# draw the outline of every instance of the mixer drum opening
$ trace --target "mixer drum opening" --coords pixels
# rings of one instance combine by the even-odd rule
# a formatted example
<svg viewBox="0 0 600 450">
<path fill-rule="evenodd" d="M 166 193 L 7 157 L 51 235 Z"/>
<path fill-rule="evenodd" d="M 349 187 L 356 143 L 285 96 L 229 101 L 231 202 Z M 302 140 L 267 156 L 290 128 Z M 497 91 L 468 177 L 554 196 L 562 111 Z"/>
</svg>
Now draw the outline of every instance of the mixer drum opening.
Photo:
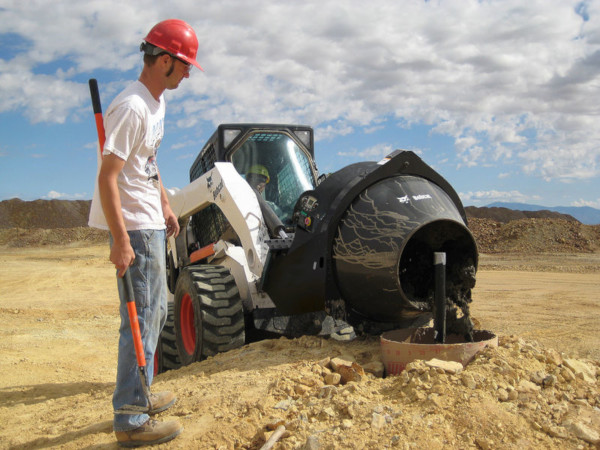
<svg viewBox="0 0 600 450">
<path fill-rule="evenodd" d="M 433 252 L 446 252 L 446 296 L 454 300 L 470 295 L 470 289 L 474 287 L 477 258 L 475 242 L 469 230 L 461 223 L 444 220 L 429 223 L 418 229 L 408 240 L 402 252 L 398 268 L 398 276 L 403 296 L 411 303 L 421 308 L 431 309 L 435 288 L 433 264 Z"/>
</svg>

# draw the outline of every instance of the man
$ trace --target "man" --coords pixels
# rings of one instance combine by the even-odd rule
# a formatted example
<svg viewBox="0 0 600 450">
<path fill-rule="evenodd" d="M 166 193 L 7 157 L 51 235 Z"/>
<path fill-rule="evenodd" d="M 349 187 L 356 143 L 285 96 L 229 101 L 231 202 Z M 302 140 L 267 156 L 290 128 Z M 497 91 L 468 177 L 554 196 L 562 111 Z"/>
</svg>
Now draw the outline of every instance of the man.
<svg viewBox="0 0 600 450">
<path fill-rule="evenodd" d="M 196 60 L 198 41 L 193 29 L 184 21 L 172 19 L 158 23 L 151 29 L 140 48 L 144 53 L 144 65 L 139 78 L 116 97 L 107 109 L 104 120 L 106 138 L 89 220 L 89 226 L 110 230 L 110 260 L 116 267 L 118 277 L 123 277 L 126 271 L 130 271 L 145 356 L 148 363 L 148 384 L 152 382 L 154 355 L 160 333 L 166 319 L 167 303 L 165 260 L 166 237 L 179 234 L 179 223 L 171 208 L 161 180 L 156 161 L 157 151 L 163 136 L 165 107 L 164 90 L 177 88 L 183 78 L 188 78 L 191 64 L 201 69 Z M 183 429 L 177 421 L 159 422 L 148 417 L 169 408 L 176 400 L 171 392 L 152 394 L 148 405 L 141 385 L 124 294 L 119 289 L 121 318 L 116 387 L 113 395 L 114 419 L 113 425 L 118 444 L 131 447 L 161 443 L 175 438 Z M 149 414 L 118 414 L 118 410 L 126 405 L 149 406 Z"/>
<path fill-rule="evenodd" d="M 246 172 L 245 179 L 247 182 L 260 196 L 265 197 L 265 190 L 267 185 L 270 181 L 270 177 L 268 169 L 263 165 L 259 164 L 255 164 Z M 284 215 L 280 207 L 273 202 L 265 198 L 265 201 L 275 215 L 282 219 Z M 262 214 L 265 214 L 264 210 Z"/>
<path fill-rule="evenodd" d="M 256 164 L 251 167 L 246 174 L 246 180 L 250 186 L 257 190 L 261 194 L 263 193 L 267 183 L 269 183 L 270 179 L 269 173 L 266 167 L 262 165 Z"/>
</svg>

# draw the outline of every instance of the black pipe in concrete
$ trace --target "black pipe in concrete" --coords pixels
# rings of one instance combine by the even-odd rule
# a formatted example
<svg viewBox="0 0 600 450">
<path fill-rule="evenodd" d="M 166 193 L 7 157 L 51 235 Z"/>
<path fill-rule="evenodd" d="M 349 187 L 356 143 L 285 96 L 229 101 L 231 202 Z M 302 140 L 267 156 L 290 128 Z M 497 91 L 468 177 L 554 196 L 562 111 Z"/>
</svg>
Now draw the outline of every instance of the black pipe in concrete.
<svg viewBox="0 0 600 450">
<path fill-rule="evenodd" d="M 445 342 L 446 332 L 446 279 L 446 252 L 434 252 L 435 291 L 434 302 L 434 331 L 435 341 L 442 344 Z"/>
</svg>

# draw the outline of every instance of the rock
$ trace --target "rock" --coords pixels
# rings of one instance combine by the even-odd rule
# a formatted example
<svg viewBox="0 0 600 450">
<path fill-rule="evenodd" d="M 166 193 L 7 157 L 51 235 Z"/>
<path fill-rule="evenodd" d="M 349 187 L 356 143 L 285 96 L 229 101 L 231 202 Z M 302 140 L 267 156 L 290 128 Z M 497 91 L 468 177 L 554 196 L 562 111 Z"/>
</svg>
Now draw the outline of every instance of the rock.
<svg viewBox="0 0 600 450">
<path fill-rule="evenodd" d="M 493 450 L 497 448 L 497 445 L 490 439 L 482 437 L 477 437 L 475 440 L 477 446 L 483 450 Z"/>
<path fill-rule="evenodd" d="M 440 398 L 441 397 L 437 394 L 430 394 L 427 398 L 425 405 L 426 403 L 426 405 L 435 409 L 442 409 L 443 407 L 443 403 Z"/>
<path fill-rule="evenodd" d="M 325 375 L 324 380 L 325 384 L 331 386 L 335 386 L 339 384 L 341 380 L 341 375 L 338 373 L 329 373 Z"/>
<path fill-rule="evenodd" d="M 557 377 L 554 375 L 547 375 L 542 381 L 543 388 L 544 387 L 548 387 L 556 385 L 556 384 L 558 381 Z"/>
<path fill-rule="evenodd" d="M 445 372 L 451 374 L 458 374 L 463 370 L 463 366 L 460 362 L 439 360 L 435 358 L 425 362 L 426 365 L 430 367 L 442 369 Z"/>
<path fill-rule="evenodd" d="M 299 384 L 299 383 L 295 385 L 294 388 L 295 393 L 301 396 L 302 396 L 309 392 L 309 387 L 303 384 Z"/>
<path fill-rule="evenodd" d="M 384 373 L 385 369 L 383 362 L 379 361 L 372 361 L 362 366 L 365 372 L 373 374 L 375 377 L 379 378 L 383 378 Z"/>
<path fill-rule="evenodd" d="M 517 390 L 518 392 L 527 393 L 531 393 L 536 392 L 541 390 L 540 386 L 537 385 L 527 380 L 523 379 L 518 383 Z"/>
<path fill-rule="evenodd" d="M 467 373 L 463 373 L 461 377 L 462 384 L 466 387 L 473 390 L 477 388 L 477 384 L 472 375 Z"/>
<path fill-rule="evenodd" d="M 509 396 L 508 391 L 502 388 L 497 391 L 498 400 L 502 402 L 505 402 L 509 400 Z"/>
<path fill-rule="evenodd" d="M 325 368 L 329 367 L 331 362 L 331 358 L 327 357 L 317 362 L 318 365 L 324 368 Z"/>
<path fill-rule="evenodd" d="M 276 409 L 287 410 L 292 406 L 293 402 L 293 400 L 291 399 L 287 399 L 279 402 L 273 407 Z"/>
<path fill-rule="evenodd" d="M 331 369 L 337 372 L 338 371 L 338 367 L 343 366 L 350 366 L 352 365 L 352 361 L 337 357 L 335 358 L 330 359 L 329 365 Z"/>
<path fill-rule="evenodd" d="M 360 382 L 365 375 L 365 373 L 362 367 L 356 363 L 353 363 L 349 366 L 345 365 L 341 365 L 337 366 L 336 372 L 341 376 L 341 384 L 346 384 L 350 382 Z"/>
<path fill-rule="evenodd" d="M 415 372 L 419 374 L 420 375 L 424 373 L 429 369 L 426 365 L 424 361 L 420 360 L 416 360 L 407 364 L 405 370 L 408 373 Z"/>
<path fill-rule="evenodd" d="M 307 439 L 306 443 L 300 448 L 303 450 L 318 450 L 322 447 L 321 446 L 317 437 L 313 435 L 312 435 L 307 438 Z"/>
<path fill-rule="evenodd" d="M 446 391 L 446 387 L 444 383 L 437 382 L 432 386 L 431 391 L 432 393 L 440 395 L 445 393 Z"/>
<path fill-rule="evenodd" d="M 556 350 L 552 349 L 547 349 L 544 353 L 546 360 L 547 363 L 557 366 L 561 365 L 563 361 L 561 356 Z"/>
<path fill-rule="evenodd" d="M 558 437 L 556 438 L 566 439 L 568 436 L 565 429 L 563 427 L 559 427 L 548 424 L 543 424 L 542 427 L 543 431 L 547 434 L 552 437 Z"/>
<path fill-rule="evenodd" d="M 589 383 L 596 383 L 596 372 L 595 368 L 588 364 L 582 361 L 574 359 L 564 359 L 563 361 L 564 365 L 570 369 L 575 375 L 580 375 L 583 379 L 585 381 Z"/>
<path fill-rule="evenodd" d="M 373 413 L 372 415 L 371 428 L 375 430 L 379 430 L 384 427 L 386 423 L 386 419 L 385 416 L 377 413 Z"/>
<path fill-rule="evenodd" d="M 591 444 L 596 445 L 600 444 L 600 434 L 596 431 L 590 428 L 582 423 L 571 423 L 567 428 L 570 432 L 574 434 L 577 438 L 581 439 Z"/>
<path fill-rule="evenodd" d="M 336 415 L 335 411 L 330 407 L 325 407 L 322 412 L 326 417 L 331 418 L 335 417 Z"/>
<path fill-rule="evenodd" d="M 567 367 L 562 367 L 560 374 L 564 379 L 567 382 L 571 382 L 575 380 L 575 376 L 573 372 Z"/>
<path fill-rule="evenodd" d="M 346 384 L 352 381 L 356 382 L 360 382 L 365 375 L 365 371 L 360 365 L 355 362 L 350 361 L 350 357 L 346 359 L 337 357 L 331 359 L 330 364 L 331 369 L 335 372 L 341 376 L 340 380 L 341 384 Z"/>
<path fill-rule="evenodd" d="M 530 380 L 533 382 L 538 385 L 543 385 L 544 379 L 546 378 L 546 374 L 545 373 L 540 371 L 536 371 L 530 375 Z"/>
<path fill-rule="evenodd" d="M 319 398 L 331 398 L 337 394 L 337 389 L 336 387 L 332 385 L 328 385 L 321 388 L 318 395 Z"/>
</svg>

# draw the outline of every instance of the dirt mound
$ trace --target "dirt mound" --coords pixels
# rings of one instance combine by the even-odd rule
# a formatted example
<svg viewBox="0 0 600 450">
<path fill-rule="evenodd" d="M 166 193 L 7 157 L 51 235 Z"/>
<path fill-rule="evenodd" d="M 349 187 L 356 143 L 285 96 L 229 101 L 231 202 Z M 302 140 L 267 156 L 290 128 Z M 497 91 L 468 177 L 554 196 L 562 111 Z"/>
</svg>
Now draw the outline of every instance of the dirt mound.
<svg viewBox="0 0 600 450">
<path fill-rule="evenodd" d="M 469 227 L 478 245 L 479 253 L 521 253 L 525 252 L 532 253 L 551 253 L 555 252 L 566 253 L 588 253 L 600 250 L 600 225 L 584 225 L 577 221 L 572 221 L 561 219 L 523 219 L 503 223 L 489 219 L 469 218 Z"/>
<path fill-rule="evenodd" d="M 13 247 L 29 247 L 59 245 L 66 245 L 78 243 L 95 244 L 108 243 L 109 235 L 107 231 L 91 228 L 87 227 L 63 228 L 56 228 L 52 229 L 40 228 L 0 228 L 0 246 Z"/>
<path fill-rule="evenodd" d="M 572 222 L 579 222 L 573 216 L 552 211 L 547 210 L 533 211 L 528 211 L 514 210 L 502 207 L 479 207 L 469 206 L 464 209 L 468 217 L 483 219 L 491 219 L 498 222 L 505 223 L 516 220 L 526 219 L 541 218 L 560 219 Z"/>
<path fill-rule="evenodd" d="M 65 245 L 81 242 L 92 244 L 108 242 L 108 232 L 88 227 L 87 223 L 91 204 L 89 200 L 74 201 L 60 200 L 46 200 L 24 201 L 17 198 L 0 202 L 0 246 L 15 247 L 28 247 L 54 245 Z"/>
<path fill-rule="evenodd" d="M 54 200 L 46 200 L 24 201 L 17 198 L 0 202 L 0 228 L 42 228 L 46 229 L 63 228 L 83 227 L 87 225 L 91 201 L 87 200 L 76 201 Z"/>
<path fill-rule="evenodd" d="M 357 370 L 353 381 L 347 383 L 332 375 L 330 360 L 335 357 L 355 362 L 361 367 L 375 367 L 379 361 L 379 343 L 375 338 L 343 345 L 312 337 L 305 337 L 291 341 L 283 339 L 253 344 L 164 375 L 164 383 L 174 386 L 187 386 L 186 396 L 182 396 L 178 408 L 189 434 L 204 433 L 203 444 L 208 448 L 259 448 L 277 426 L 284 425 L 287 431 L 277 448 L 363 448 L 367 449 L 400 448 L 575 448 L 596 442 L 600 419 L 597 377 L 600 373 L 598 362 L 564 357 L 557 352 L 515 337 L 502 338 L 499 348 L 485 350 L 468 366 L 455 372 L 434 363 L 414 362 L 401 375 L 384 378 Z M 202 422 L 204 430 L 193 422 Z"/>
</svg>

